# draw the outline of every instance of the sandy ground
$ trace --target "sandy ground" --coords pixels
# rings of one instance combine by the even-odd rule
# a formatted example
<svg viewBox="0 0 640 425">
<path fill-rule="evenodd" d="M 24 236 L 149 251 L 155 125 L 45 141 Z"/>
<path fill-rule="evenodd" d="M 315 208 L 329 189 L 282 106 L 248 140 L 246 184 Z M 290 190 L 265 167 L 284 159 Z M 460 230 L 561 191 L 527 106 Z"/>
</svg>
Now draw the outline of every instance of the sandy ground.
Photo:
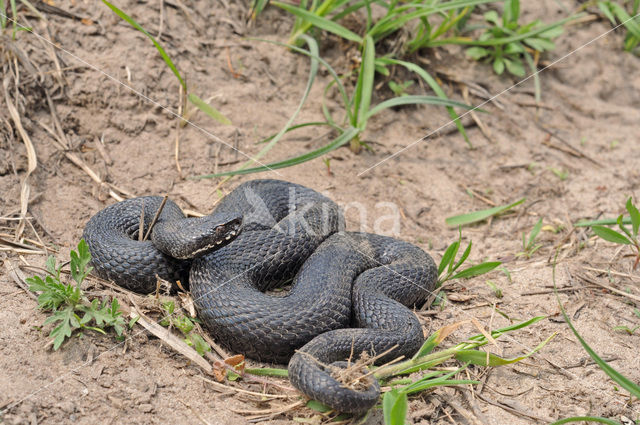
<svg viewBox="0 0 640 425">
<path fill-rule="evenodd" d="M 321 158 L 296 167 L 258 175 L 298 182 L 325 193 L 345 207 L 349 228 L 393 232 L 391 223 L 377 221 L 391 202 L 400 212 L 398 236 L 424 248 L 439 260 L 447 245 L 457 237 L 457 230 L 446 227 L 445 217 L 528 198 L 514 213 L 463 230 L 465 241 L 473 240 L 472 262 L 500 258 L 512 276 L 498 272 L 448 285 L 446 306 L 420 313 L 427 333 L 446 324 L 475 318 L 489 330 L 543 314 L 549 319 L 502 339 L 491 351 L 507 356 L 522 354 L 556 332 L 557 336 L 537 355 L 518 364 L 489 370 L 470 367 L 468 376 L 483 382 L 475 387 L 438 389 L 410 399 L 408 423 L 512 424 L 545 423 L 565 416 L 591 414 L 640 421 L 639 407 L 592 363 L 562 319 L 552 288 L 552 258 L 558 248 L 557 282 L 561 301 L 584 337 L 598 353 L 633 381 L 640 382 L 640 332 L 630 335 L 612 328 L 640 324 L 633 312 L 639 305 L 640 277 L 629 251 L 595 238 L 589 230 L 571 227 L 580 218 L 617 217 L 629 195 L 640 200 L 640 168 L 638 157 L 640 126 L 640 59 L 621 50 L 624 35 L 618 31 L 580 48 L 611 28 L 603 18 L 568 27 L 554 51 L 543 58 L 548 62 L 580 49 L 541 74 L 542 107 L 535 107 L 531 79 L 483 106 L 488 113 L 478 115 L 487 132 L 467 120 L 473 150 L 450 126 L 365 173 L 359 174 L 448 122 L 448 115 L 439 107 L 411 107 L 385 112 L 370 122 L 365 137 L 374 149 L 357 155 L 345 148 L 329 153 L 330 173 Z M 291 21 L 277 10 L 268 10 L 252 28 L 245 25 L 246 5 L 229 2 L 166 2 L 123 2 L 119 5 L 160 40 L 199 96 L 215 104 L 234 124 L 222 127 L 199 112 L 189 116 L 195 126 L 179 126 L 174 113 L 180 105 L 178 83 L 145 37 L 124 23 L 98 1 L 60 0 L 55 5 L 92 22 L 46 13 L 46 23 L 25 12 L 20 16 L 35 32 L 4 33 L 1 44 L 4 96 L 9 96 L 38 157 L 30 176 L 27 150 L 8 108 L 0 107 L 0 234 L 9 241 L 19 232 L 20 199 L 25 180 L 30 190 L 24 244 L 37 248 L 40 240 L 64 262 L 90 216 L 114 201 L 108 187 L 120 195 L 168 194 L 184 208 L 207 213 L 218 199 L 217 180 L 195 180 L 190 177 L 236 167 L 243 158 L 228 145 L 252 156 L 261 148 L 255 142 L 278 131 L 296 107 L 306 83 L 309 62 L 303 57 L 243 35 L 285 41 Z M 47 347 L 49 328 L 40 327 L 46 316 L 35 309 L 37 304 L 7 273 L 14 266 L 43 266 L 45 255 L 22 254 L 2 241 L 0 281 L 0 423 L 208 423 L 215 424 L 323 422 L 317 413 L 302 406 L 277 415 L 277 409 L 300 400 L 284 380 L 277 386 L 244 382 L 230 383 L 230 387 L 291 395 L 287 401 L 266 401 L 232 390 L 221 390 L 203 381 L 203 371 L 143 331 L 117 346 L 112 336 L 83 335 L 54 352 Z M 461 89 L 478 86 L 493 96 L 517 82 L 514 78 L 494 75 L 489 66 L 469 61 L 458 48 L 445 48 L 423 58 L 426 67 L 440 78 L 451 97 L 462 100 Z M 265 157 L 269 162 L 324 145 L 331 135 L 315 129 L 285 138 Z M 579 2 L 546 0 L 525 13 L 526 18 L 557 19 Z M 540 248 L 532 257 L 520 256 L 523 232 L 528 233 L 540 217 L 548 227 L 539 236 Z M 326 75 L 322 74 L 298 122 L 321 119 L 321 101 Z M 322 54 L 346 68 L 349 54 L 327 39 Z M 107 184 L 99 185 L 72 161 L 79 158 Z M 478 332 L 467 324 L 451 337 L 452 344 Z M 256 175 L 229 180 L 221 189 L 226 192 Z M 471 89 L 469 101 L 478 105 L 487 99 Z M 174 158 L 175 138 L 180 139 L 179 173 Z M 486 279 L 501 287 L 503 298 L 496 298 Z M 366 419 L 368 423 L 381 423 L 379 410 Z M 26 54 L 33 67 L 12 58 Z M 389 94 L 384 83 L 374 102 Z M 47 97 L 55 107 L 58 123 L 53 119 Z M 622 295 L 602 288 L 601 284 L 622 291 Z M 365 216 L 353 205 L 363 205 Z"/>
</svg>

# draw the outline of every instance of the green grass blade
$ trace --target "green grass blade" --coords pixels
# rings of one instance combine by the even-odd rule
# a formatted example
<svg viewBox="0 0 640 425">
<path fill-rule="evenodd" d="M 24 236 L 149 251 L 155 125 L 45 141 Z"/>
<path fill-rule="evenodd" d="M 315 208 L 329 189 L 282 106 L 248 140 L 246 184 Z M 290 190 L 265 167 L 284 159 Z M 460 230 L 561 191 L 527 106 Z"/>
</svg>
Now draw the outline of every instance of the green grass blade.
<svg viewBox="0 0 640 425">
<path fill-rule="evenodd" d="M 433 77 L 421 67 L 414 63 L 388 58 L 381 59 L 386 63 L 404 66 L 407 70 L 411 71 L 419 75 L 431 88 L 439 98 L 449 100 L 444 91 Z M 453 119 L 456 126 L 463 137 L 469 146 L 469 147 L 473 147 L 466 133 L 466 131 L 460 120 L 458 115 L 455 111 L 452 106 L 446 106 L 449 116 Z"/>
<path fill-rule="evenodd" d="M 546 316 L 537 316 L 530 319 L 519 323 L 495 330 L 491 332 L 492 338 L 496 339 L 508 332 L 524 328 L 540 321 L 546 319 Z M 456 346 L 455 349 L 467 349 L 476 347 L 487 344 L 487 338 L 482 334 L 478 334 L 467 339 L 474 342 L 466 342 L 462 343 Z"/>
<path fill-rule="evenodd" d="M 313 122 L 308 122 L 295 125 L 291 126 L 287 129 L 285 133 L 291 132 L 296 130 L 302 128 L 313 126 L 331 126 L 330 123 L 323 121 L 315 121 Z M 272 140 L 277 135 L 273 135 L 259 141 L 255 144 L 261 144 L 266 143 Z M 340 128 L 335 127 L 336 130 Z"/>
<path fill-rule="evenodd" d="M 280 368 L 246 368 L 243 372 L 254 375 L 261 376 L 284 377 L 288 377 L 288 370 Z"/>
<path fill-rule="evenodd" d="M 188 96 L 188 100 L 203 112 L 215 120 L 219 122 L 224 125 L 230 125 L 232 124 L 230 120 L 220 112 L 196 95 L 191 92 Z"/>
<path fill-rule="evenodd" d="M 503 263 L 499 262 L 487 262 L 476 265 L 462 271 L 452 276 L 449 280 L 465 278 L 469 278 L 480 275 L 484 274 L 494 269 Z"/>
<path fill-rule="evenodd" d="M 335 22 L 301 8 L 288 4 L 277 1 L 272 1 L 271 4 L 285 10 L 294 15 L 307 21 L 313 25 L 328 32 L 335 34 L 345 39 L 359 43 L 363 42 L 363 38 Z"/>
<path fill-rule="evenodd" d="M 494 367 L 516 363 L 531 356 L 541 349 L 558 334 L 554 333 L 528 353 L 514 358 L 508 359 L 503 358 L 494 354 L 489 353 L 477 350 L 460 350 L 455 352 L 455 358 L 461 362 L 470 363 L 481 366 L 487 366 Z"/>
<path fill-rule="evenodd" d="M 364 43 L 362 61 L 354 98 L 354 114 L 357 118 L 357 127 L 364 131 L 368 119 L 371 115 L 370 107 L 373 90 L 374 77 L 375 73 L 375 45 L 371 37 L 367 36 Z"/>
<path fill-rule="evenodd" d="M 577 417 L 572 417 L 559 420 L 554 422 L 548 425 L 560 425 L 573 422 L 593 422 L 606 424 L 611 425 L 622 425 L 621 423 L 614 420 L 609 419 L 601 417 L 587 416 L 575 416 Z"/>
<path fill-rule="evenodd" d="M 588 345 L 575 328 L 565 310 L 558 293 L 556 285 L 555 274 L 555 259 L 554 261 L 552 273 L 552 278 L 554 286 L 555 295 L 565 321 L 585 350 L 594 361 L 608 376 L 622 387 L 631 393 L 631 395 L 639 399 L 640 399 L 640 385 L 636 384 L 612 367 L 605 361 Z"/>
<path fill-rule="evenodd" d="M 384 394 L 383 401 L 383 413 L 385 425 L 404 425 L 406 417 L 408 402 L 407 394 L 396 389 L 392 389 Z"/>
<path fill-rule="evenodd" d="M 449 246 L 444 253 L 438 268 L 438 276 L 440 276 L 447 266 L 450 266 L 449 270 L 450 272 L 453 265 L 453 261 L 459 249 L 460 241 L 456 241 Z"/>
<path fill-rule="evenodd" d="M 308 51 L 297 46 L 260 38 L 248 38 L 249 40 L 253 40 L 265 42 L 288 48 L 298 53 L 314 58 L 328 70 L 332 77 L 341 95 L 348 117 L 348 122 L 353 122 L 353 120 L 349 106 L 350 102 L 347 92 L 340 78 L 331 65 L 322 58 L 317 55 L 313 55 Z"/>
<path fill-rule="evenodd" d="M 124 12 L 106 0 L 102 0 L 104 4 L 110 8 L 113 12 L 132 26 L 147 36 L 153 43 L 163 59 L 167 65 L 172 71 L 179 81 L 186 93 L 186 84 L 183 79 L 173 62 L 160 44 L 156 40 L 151 34 L 150 34 L 141 26 Z"/>
<path fill-rule="evenodd" d="M 511 209 L 525 202 L 526 198 L 521 199 L 508 205 L 500 206 L 485 210 L 477 211 L 446 218 L 445 223 L 451 227 L 456 227 L 478 222 Z"/>
<path fill-rule="evenodd" d="M 247 161 L 239 167 L 237 171 L 243 170 L 266 154 L 282 137 L 287 131 L 300 112 L 307 99 L 317 75 L 318 67 L 318 62 L 317 58 L 319 52 L 317 42 L 313 38 L 303 34 L 300 37 L 308 44 L 311 62 L 307 84 L 300 101 L 296 109 L 289 119 L 279 132 L 271 139 L 269 143 L 265 146 L 251 159 Z M 231 176 L 235 174 L 230 174 Z"/>
<path fill-rule="evenodd" d="M 429 43 L 429 47 L 435 47 L 450 44 L 455 44 L 477 46 L 494 46 L 503 45 L 515 42 L 519 42 L 534 37 L 552 29 L 562 26 L 571 21 L 586 16 L 583 12 L 566 18 L 551 24 L 541 26 L 524 33 L 502 38 L 494 38 L 486 40 L 477 40 L 459 37 L 439 40 Z"/>
<path fill-rule="evenodd" d="M 338 148 L 344 145 L 359 134 L 360 130 L 351 126 L 337 138 L 325 146 L 318 149 L 293 158 L 253 168 L 199 176 L 195 177 L 199 179 L 206 178 L 212 178 L 224 176 L 241 175 L 288 167 L 300 164 L 309 161 Z"/>
<path fill-rule="evenodd" d="M 573 224 L 574 227 L 590 227 L 596 225 L 613 225 L 617 224 L 617 218 L 609 218 L 605 219 L 588 221 L 586 220 L 581 220 Z M 630 217 L 624 217 L 622 222 L 625 224 L 632 224 L 632 221 Z"/>
<path fill-rule="evenodd" d="M 628 245 L 632 243 L 627 237 L 618 232 L 606 227 L 602 226 L 595 225 L 591 227 L 595 234 L 601 238 L 607 241 L 615 243 L 620 244 Z"/>
<path fill-rule="evenodd" d="M 637 237 L 640 226 L 640 212 L 636 206 L 632 202 L 631 196 L 627 201 L 626 206 L 627 211 L 629 212 L 632 226 L 632 234 Z"/>
<path fill-rule="evenodd" d="M 458 107 L 466 109 L 473 109 L 473 107 L 460 102 L 433 96 L 419 95 L 408 95 L 393 98 L 382 102 L 370 109 L 364 117 L 365 122 L 373 116 L 385 109 L 405 105 L 426 104 L 450 107 Z"/>
</svg>

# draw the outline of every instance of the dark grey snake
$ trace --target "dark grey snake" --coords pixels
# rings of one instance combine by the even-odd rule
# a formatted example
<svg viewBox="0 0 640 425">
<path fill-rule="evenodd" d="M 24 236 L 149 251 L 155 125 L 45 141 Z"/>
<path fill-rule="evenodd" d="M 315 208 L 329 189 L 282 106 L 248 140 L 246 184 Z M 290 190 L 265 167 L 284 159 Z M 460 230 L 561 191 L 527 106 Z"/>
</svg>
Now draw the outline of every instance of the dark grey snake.
<svg viewBox="0 0 640 425">
<path fill-rule="evenodd" d="M 150 292 L 156 289 L 156 276 L 189 285 L 200 318 L 221 344 L 256 360 L 288 364 L 290 382 L 305 394 L 341 412 L 360 413 L 372 407 L 380 397 L 378 383 L 371 378 L 363 391 L 348 388 L 331 376 L 331 370 L 344 365 L 344 360 L 364 352 L 375 355 L 397 347 L 379 361 L 413 355 L 423 342 L 423 332 L 416 317 L 408 307 L 423 302 L 435 285 L 437 271 L 432 258 L 418 247 L 396 239 L 368 233 L 344 232 L 341 213 L 335 203 L 309 188 L 278 180 L 254 180 L 241 185 L 222 200 L 212 214 L 202 218 L 186 219 L 177 205 L 168 201 L 152 231 L 151 241 L 137 242 L 142 205 L 144 204 L 144 226 L 148 227 L 161 202 L 159 197 L 135 198 L 109 206 L 94 216 L 85 227 L 84 237 L 90 249 L 96 273 L 132 290 Z M 284 295 L 271 295 L 264 292 L 290 282 L 292 288 Z"/>
</svg>

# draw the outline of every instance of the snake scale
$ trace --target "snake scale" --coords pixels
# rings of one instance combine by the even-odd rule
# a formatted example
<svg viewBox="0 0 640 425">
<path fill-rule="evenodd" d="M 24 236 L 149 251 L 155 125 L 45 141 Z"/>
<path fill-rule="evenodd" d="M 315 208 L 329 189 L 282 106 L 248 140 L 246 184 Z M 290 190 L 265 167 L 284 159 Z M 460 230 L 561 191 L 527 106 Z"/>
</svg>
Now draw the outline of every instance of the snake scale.
<svg viewBox="0 0 640 425">
<path fill-rule="evenodd" d="M 417 246 L 392 238 L 373 234 L 344 231 L 343 217 L 336 203 L 311 189 L 279 180 L 254 180 L 242 184 L 223 199 L 211 215 L 200 218 L 185 218 L 179 207 L 169 200 L 162 210 L 147 242 L 137 241 L 142 211 L 146 230 L 161 204 L 161 197 L 139 197 L 114 204 L 97 213 L 87 224 L 83 235 L 90 249 L 95 273 L 133 291 L 148 292 L 155 290 L 157 277 L 189 286 L 199 317 L 218 342 L 231 350 L 263 362 L 287 363 L 291 383 L 306 395 L 342 412 L 363 413 L 379 400 L 379 387 L 375 378 L 369 378 L 362 387 L 354 389 L 337 381 L 331 374 L 338 368 L 344 368 L 346 359 L 364 352 L 374 355 L 391 350 L 377 362 L 414 354 L 423 342 L 423 333 L 417 318 L 409 308 L 424 301 L 435 286 L 437 271 L 432 258 Z M 278 294 L 268 291 L 290 283 L 290 290 Z"/>
</svg>

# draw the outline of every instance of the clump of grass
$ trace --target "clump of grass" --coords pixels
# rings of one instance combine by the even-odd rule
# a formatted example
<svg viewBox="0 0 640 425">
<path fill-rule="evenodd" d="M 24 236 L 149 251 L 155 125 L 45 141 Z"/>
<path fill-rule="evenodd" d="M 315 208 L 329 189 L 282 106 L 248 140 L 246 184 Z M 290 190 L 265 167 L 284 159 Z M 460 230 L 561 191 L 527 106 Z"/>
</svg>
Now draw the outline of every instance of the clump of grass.
<svg viewBox="0 0 640 425">
<path fill-rule="evenodd" d="M 640 213 L 638 209 L 632 202 L 631 196 L 627 201 L 625 206 L 629 214 L 629 219 L 627 224 L 621 214 L 614 222 L 622 232 L 619 232 L 599 224 L 592 225 L 592 229 L 595 234 L 601 238 L 610 242 L 625 245 L 629 245 L 633 252 L 635 250 L 635 262 L 633 268 L 635 271 L 640 261 L 640 242 L 638 238 L 638 233 L 640 226 Z M 625 225 L 631 223 L 631 230 Z"/>
<path fill-rule="evenodd" d="M 199 355 L 204 356 L 205 353 L 211 351 L 211 348 L 207 342 L 199 334 L 194 331 L 195 325 L 198 319 L 189 317 L 183 314 L 178 314 L 175 310 L 175 304 L 173 300 L 168 300 L 161 303 L 161 307 L 163 311 L 163 319 L 159 321 L 160 325 L 170 328 L 175 327 L 183 334 L 184 340 L 187 344 L 195 349 Z"/>
<path fill-rule="evenodd" d="M 92 269 L 88 266 L 91 256 L 85 241 L 81 240 L 77 247 L 77 251 L 72 250 L 70 254 L 70 267 L 72 279 L 76 283 L 64 283 L 62 277 L 62 266 L 56 264 L 55 257 L 49 256 L 46 263 L 46 269 L 48 273 L 45 277 L 35 276 L 27 279 L 30 291 L 39 292 L 38 300 L 38 307 L 44 311 L 53 313 L 45 320 L 44 325 L 56 324 L 49 336 L 53 339 L 53 347 L 56 351 L 65 340 L 74 334 L 87 329 L 104 334 L 106 328 L 113 328 L 118 337 L 122 337 L 125 324 L 117 299 L 101 301 L 97 299 L 90 301 L 84 294 L 81 288 L 82 283 Z"/>
<path fill-rule="evenodd" d="M 455 279 L 469 278 L 485 274 L 503 264 L 499 261 L 489 262 L 483 262 L 460 271 L 457 270 L 466 262 L 470 254 L 472 246 L 471 239 L 460 258 L 456 260 L 457 255 L 461 246 L 462 238 L 461 229 L 459 229 L 459 238 L 447 247 L 439 264 L 438 271 L 438 278 L 436 287 L 440 287 L 447 281 Z"/>
</svg>

